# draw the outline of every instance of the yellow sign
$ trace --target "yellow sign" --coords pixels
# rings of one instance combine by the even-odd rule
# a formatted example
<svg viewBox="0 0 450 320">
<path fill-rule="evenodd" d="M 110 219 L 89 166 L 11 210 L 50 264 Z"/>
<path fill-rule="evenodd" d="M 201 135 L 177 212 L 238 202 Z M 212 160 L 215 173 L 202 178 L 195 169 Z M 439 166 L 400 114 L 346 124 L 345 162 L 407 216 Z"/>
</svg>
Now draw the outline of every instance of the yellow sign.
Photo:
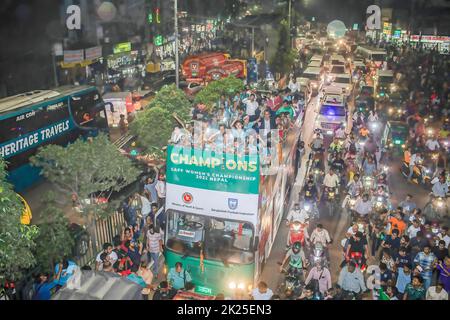
<svg viewBox="0 0 450 320">
<path fill-rule="evenodd" d="M 131 50 L 131 42 L 128 42 L 124 43 L 120 43 L 116 45 L 115 45 L 113 50 L 114 54 L 126 52 L 130 52 Z"/>
<path fill-rule="evenodd" d="M 61 68 L 66 69 L 74 68 L 78 66 L 79 67 L 85 67 L 92 64 L 94 62 L 91 60 L 85 60 L 81 62 L 70 63 L 66 63 L 62 62 L 60 64 Z"/>
</svg>

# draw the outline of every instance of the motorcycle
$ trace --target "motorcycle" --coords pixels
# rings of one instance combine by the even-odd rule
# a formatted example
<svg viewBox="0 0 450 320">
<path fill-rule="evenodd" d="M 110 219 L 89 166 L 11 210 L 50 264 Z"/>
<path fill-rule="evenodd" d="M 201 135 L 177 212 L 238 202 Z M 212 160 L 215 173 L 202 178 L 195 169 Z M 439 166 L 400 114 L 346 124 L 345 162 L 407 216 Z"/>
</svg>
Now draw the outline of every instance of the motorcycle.
<svg viewBox="0 0 450 320">
<path fill-rule="evenodd" d="M 321 185 L 324 177 L 324 173 L 321 169 L 317 168 L 314 168 L 312 172 L 312 178 L 314 182 L 315 185 Z"/>
<path fill-rule="evenodd" d="M 379 213 L 386 209 L 390 210 L 390 204 L 387 196 L 376 195 L 372 201 L 373 205 L 373 210 L 378 213 Z"/>
<path fill-rule="evenodd" d="M 422 162 L 414 166 L 413 170 L 413 174 L 411 179 L 414 183 L 424 185 L 427 189 L 431 189 L 431 183 L 433 172 L 433 170 L 425 166 Z M 410 170 L 409 165 L 410 164 L 405 161 L 404 160 L 401 168 L 401 172 L 404 177 L 408 178 L 409 176 Z"/>
<path fill-rule="evenodd" d="M 294 299 L 298 298 L 301 294 L 303 289 L 303 285 L 300 278 L 299 274 L 303 270 L 298 271 L 298 270 L 294 268 L 289 266 L 287 269 L 283 269 L 283 273 L 285 273 L 285 277 L 283 282 L 278 289 L 279 293 L 285 295 L 285 299 Z"/>
<path fill-rule="evenodd" d="M 375 190 L 376 186 L 376 182 L 373 176 L 365 176 L 362 178 L 363 182 L 363 186 L 364 192 L 370 194 Z"/>
<path fill-rule="evenodd" d="M 334 213 L 339 206 L 338 205 L 338 195 L 335 188 L 331 188 L 325 187 L 324 194 L 325 205 L 326 205 L 329 216 L 332 217 Z"/>
<path fill-rule="evenodd" d="M 290 223 L 289 234 L 289 246 L 291 246 L 296 242 L 300 242 L 304 247 L 305 243 L 305 235 L 304 230 L 307 225 L 298 221 L 294 221 Z"/>
<path fill-rule="evenodd" d="M 312 200 L 304 200 L 304 209 L 308 214 L 310 218 L 309 220 L 318 220 L 319 218 L 319 212 L 316 203 L 311 201 Z M 308 193 L 308 191 L 305 192 Z M 306 194 L 307 196 L 309 195 L 307 194 Z"/>
<path fill-rule="evenodd" d="M 367 268 L 367 266 L 363 258 L 363 254 L 359 252 L 350 252 L 350 256 L 348 257 L 348 261 L 352 261 L 355 262 L 356 266 L 360 268 L 362 272 L 365 272 Z"/>
<path fill-rule="evenodd" d="M 326 256 L 325 252 L 325 248 L 323 244 L 319 242 L 315 244 L 314 245 L 310 258 L 311 264 L 314 265 L 319 262 L 320 263 L 321 263 L 323 267 L 328 268 L 329 264 L 329 262 Z"/>
</svg>

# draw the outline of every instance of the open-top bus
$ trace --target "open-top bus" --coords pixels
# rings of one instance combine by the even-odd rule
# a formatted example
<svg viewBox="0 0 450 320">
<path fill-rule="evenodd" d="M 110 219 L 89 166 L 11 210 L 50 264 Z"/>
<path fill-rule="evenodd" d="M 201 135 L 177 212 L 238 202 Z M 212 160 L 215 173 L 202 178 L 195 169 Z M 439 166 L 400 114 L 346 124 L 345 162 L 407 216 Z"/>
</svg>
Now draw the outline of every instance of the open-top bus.
<svg viewBox="0 0 450 320">
<path fill-rule="evenodd" d="M 380 67 L 386 59 L 387 55 L 387 54 L 386 50 L 367 46 L 363 45 L 357 47 L 356 53 L 360 54 L 361 56 L 375 64 L 378 67 Z"/>
<path fill-rule="evenodd" d="M 287 208 L 290 190 L 296 171 L 296 147 L 300 132 L 299 127 L 288 134 L 286 143 L 279 147 L 276 156 L 278 165 L 267 166 L 265 158 L 258 155 L 239 156 L 196 149 L 169 146 L 167 159 L 166 228 L 165 232 L 166 242 L 165 258 L 166 268 L 173 268 L 177 262 L 181 262 L 196 284 L 196 292 L 207 295 L 214 295 L 221 293 L 232 296 L 238 289 L 245 293 L 253 287 L 259 278 L 266 260 L 268 258 L 284 213 Z"/>
<path fill-rule="evenodd" d="M 0 155 L 8 162 L 9 179 L 19 193 L 40 180 L 40 173 L 38 169 L 30 165 L 29 159 L 37 153 L 38 148 L 50 144 L 66 145 L 73 142 L 81 136 L 95 136 L 101 131 L 107 132 L 108 126 L 105 110 L 105 105 L 96 87 L 82 86 L 67 86 L 49 90 L 34 91 L 6 98 L 0 100 Z"/>
</svg>

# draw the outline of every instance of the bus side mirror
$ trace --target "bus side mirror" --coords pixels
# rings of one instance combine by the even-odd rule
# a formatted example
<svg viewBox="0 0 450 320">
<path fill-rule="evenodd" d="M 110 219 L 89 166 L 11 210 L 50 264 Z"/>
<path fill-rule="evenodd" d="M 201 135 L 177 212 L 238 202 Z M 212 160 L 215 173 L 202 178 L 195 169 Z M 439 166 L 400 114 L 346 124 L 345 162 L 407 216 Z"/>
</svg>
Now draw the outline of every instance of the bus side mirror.
<svg viewBox="0 0 450 320">
<path fill-rule="evenodd" d="M 254 246 L 254 250 L 252 250 L 256 252 L 258 250 L 259 244 L 259 237 L 257 237 L 259 236 L 255 237 Z"/>
</svg>

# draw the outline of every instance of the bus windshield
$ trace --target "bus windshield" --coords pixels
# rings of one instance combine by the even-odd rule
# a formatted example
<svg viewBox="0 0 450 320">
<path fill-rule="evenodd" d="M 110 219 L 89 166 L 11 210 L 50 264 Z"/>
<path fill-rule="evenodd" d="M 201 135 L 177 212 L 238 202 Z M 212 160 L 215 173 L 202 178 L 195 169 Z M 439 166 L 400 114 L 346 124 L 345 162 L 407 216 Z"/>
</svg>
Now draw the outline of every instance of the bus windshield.
<svg viewBox="0 0 450 320">
<path fill-rule="evenodd" d="M 252 225 L 248 223 L 226 220 L 213 217 L 203 216 L 170 210 L 168 214 L 167 235 L 167 248 L 177 253 L 194 257 L 200 257 L 202 247 L 204 259 L 222 261 L 225 265 L 229 263 L 238 264 L 248 264 L 254 262 L 254 254 L 252 248 L 254 233 Z"/>
<path fill-rule="evenodd" d="M 78 125 L 85 128 L 92 127 L 100 129 L 109 127 L 108 126 L 106 118 L 105 108 L 98 92 L 94 91 L 82 96 L 74 96 L 70 98 L 70 106 L 72 115 L 75 122 Z"/>
<path fill-rule="evenodd" d="M 345 108 L 343 107 L 327 105 L 323 105 L 321 108 L 320 113 L 321 115 L 332 116 L 344 116 L 346 115 Z"/>
</svg>

